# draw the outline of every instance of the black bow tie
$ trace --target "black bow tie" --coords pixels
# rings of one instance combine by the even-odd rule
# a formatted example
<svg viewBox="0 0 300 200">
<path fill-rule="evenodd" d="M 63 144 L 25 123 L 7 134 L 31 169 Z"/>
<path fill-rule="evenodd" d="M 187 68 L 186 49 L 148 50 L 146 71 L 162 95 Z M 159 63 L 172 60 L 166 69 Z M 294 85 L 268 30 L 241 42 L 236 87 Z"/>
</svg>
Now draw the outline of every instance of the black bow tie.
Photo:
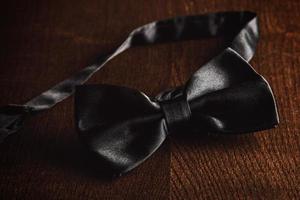
<svg viewBox="0 0 300 200">
<path fill-rule="evenodd" d="M 0 124 L 2 124 L 2 138 L 18 130 L 26 113 L 32 113 L 48 109 L 74 92 L 76 86 L 75 106 L 76 124 L 82 141 L 94 155 L 106 165 L 112 175 L 120 175 L 132 169 L 140 164 L 159 148 L 169 133 L 185 130 L 185 132 L 227 134 L 238 134 L 262 130 L 271 128 L 278 124 L 278 116 L 274 98 L 270 87 L 266 80 L 251 67 L 248 62 L 253 56 L 258 38 L 257 16 L 250 12 L 226 12 L 197 16 L 189 16 L 154 22 L 141 27 L 134 30 L 125 41 L 112 53 L 101 57 L 96 64 L 89 66 L 74 76 L 60 83 L 22 106 L 9 106 L 4 108 L 0 117 Z M 124 87 L 109 85 L 80 85 L 112 58 L 130 47 L 157 43 L 191 39 L 220 35 L 223 34 L 231 40 L 231 44 L 221 53 L 195 72 L 185 85 L 161 93 L 152 99 L 140 91 Z"/>
</svg>

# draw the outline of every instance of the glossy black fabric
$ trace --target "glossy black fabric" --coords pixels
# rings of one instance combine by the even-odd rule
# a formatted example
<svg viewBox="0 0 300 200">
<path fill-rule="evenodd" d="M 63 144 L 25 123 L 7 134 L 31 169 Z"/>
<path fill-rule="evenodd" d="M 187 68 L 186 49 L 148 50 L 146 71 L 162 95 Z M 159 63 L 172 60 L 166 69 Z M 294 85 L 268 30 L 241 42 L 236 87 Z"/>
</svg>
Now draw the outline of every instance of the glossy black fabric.
<svg viewBox="0 0 300 200">
<path fill-rule="evenodd" d="M 271 128 L 278 124 L 278 116 L 275 101 L 270 87 L 266 80 L 253 69 L 248 62 L 253 57 L 258 39 L 258 28 L 256 14 L 251 12 L 223 12 L 204 15 L 179 17 L 172 19 L 153 22 L 138 28 L 131 32 L 126 40 L 117 48 L 112 53 L 99 57 L 96 63 L 85 68 L 70 78 L 62 82 L 21 106 L 8 106 L 12 112 L 0 112 L 1 137 L 5 137 L 19 129 L 26 113 L 34 113 L 48 109 L 69 96 L 76 90 L 75 103 L 76 126 L 81 139 L 89 151 L 96 156 L 109 171 L 111 175 L 120 175 L 132 169 L 140 164 L 159 148 L 168 134 L 183 129 L 187 132 L 225 134 L 236 134 L 252 132 Z M 105 85 L 81 85 L 98 70 L 104 66 L 108 61 L 127 49 L 132 47 L 159 43 L 195 39 L 223 35 L 230 41 L 228 48 L 204 65 L 192 75 L 185 85 L 159 94 L 155 97 L 149 97 L 140 91 L 119 86 Z"/>
</svg>

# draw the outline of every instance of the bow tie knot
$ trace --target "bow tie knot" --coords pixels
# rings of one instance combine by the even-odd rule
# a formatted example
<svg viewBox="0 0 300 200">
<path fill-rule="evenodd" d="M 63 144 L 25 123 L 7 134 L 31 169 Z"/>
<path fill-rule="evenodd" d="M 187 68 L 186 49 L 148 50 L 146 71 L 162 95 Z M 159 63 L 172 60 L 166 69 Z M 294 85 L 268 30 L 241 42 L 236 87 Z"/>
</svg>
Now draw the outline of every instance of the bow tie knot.
<svg viewBox="0 0 300 200">
<path fill-rule="evenodd" d="M 168 132 L 173 131 L 179 128 L 185 127 L 190 119 L 191 117 L 191 110 L 186 96 L 182 90 L 174 90 L 176 91 L 167 92 L 159 101 L 160 106 L 165 118 L 167 124 Z"/>
</svg>

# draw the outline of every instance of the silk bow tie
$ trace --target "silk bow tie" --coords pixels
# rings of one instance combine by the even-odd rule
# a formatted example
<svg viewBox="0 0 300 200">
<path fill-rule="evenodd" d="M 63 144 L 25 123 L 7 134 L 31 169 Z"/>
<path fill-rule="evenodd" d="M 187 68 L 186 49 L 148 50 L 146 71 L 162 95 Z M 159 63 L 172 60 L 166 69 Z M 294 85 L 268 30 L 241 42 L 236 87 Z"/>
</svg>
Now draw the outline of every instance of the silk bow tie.
<svg viewBox="0 0 300 200">
<path fill-rule="evenodd" d="M 77 74 L 57 85 L 21 106 L 12 105 L 2 108 L 0 116 L 1 134 L 3 138 L 17 131 L 20 127 L 27 113 L 34 113 L 48 109 L 69 96 L 76 90 L 75 99 L 75 105 L 76 125 L 81 139 L 87 147 L 113 175 L 120 175 L 132 169 L 140 164 L 159 148 L 169 133 L 182 130 L 186 132 L 228 134 L 237 134 L 263 130 L 273 127 L 278 124 L 278 116 L 275 101 L 270 87 L 266 80 L 253 69 L 248 62 L 253 57 L 258 38 L 257 14 L 250 12 L 223 12 L 205 15 L 179 17 L 172 19 L 154 22 L 135 29 L 123 43 L 111 53 L 100 57 L 96 63 L 85 68 Z M 192 75 L 185 85 L 161 93 L 152 99 L 140 91 L 124 87 L 109 85 L 81 85 L 94 73 L 101 68 L 110 60 L 122 52 L 131 47 L 165 42 L 178 41 L 203 37 L 217 36 L 222 34 L 231 41 L 230 45 L 217 56 L 204 65 Z"/>
</svg>

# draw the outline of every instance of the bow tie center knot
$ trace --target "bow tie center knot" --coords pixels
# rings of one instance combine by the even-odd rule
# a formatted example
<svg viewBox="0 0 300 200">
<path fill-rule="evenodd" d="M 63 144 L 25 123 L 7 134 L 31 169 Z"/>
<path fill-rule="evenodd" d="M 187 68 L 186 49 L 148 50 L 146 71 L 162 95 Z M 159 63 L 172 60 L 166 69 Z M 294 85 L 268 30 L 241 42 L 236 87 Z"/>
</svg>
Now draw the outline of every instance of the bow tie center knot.
<svg viewBox="0 0 300 200">
<path fill-rule="evenodd" d="M 186 97 L 183 93 L 179 93 L 181 94 L 177 95 L 171 99 L 162 101 L 161 100 L 160 104 L 162 111 L 164 114 L 167 125 L 168 131 L 174 131 L 179 128 L 183 127 L 189 120 L 191 116 L 191 112 L 189 104 Z"/>
</svg>

